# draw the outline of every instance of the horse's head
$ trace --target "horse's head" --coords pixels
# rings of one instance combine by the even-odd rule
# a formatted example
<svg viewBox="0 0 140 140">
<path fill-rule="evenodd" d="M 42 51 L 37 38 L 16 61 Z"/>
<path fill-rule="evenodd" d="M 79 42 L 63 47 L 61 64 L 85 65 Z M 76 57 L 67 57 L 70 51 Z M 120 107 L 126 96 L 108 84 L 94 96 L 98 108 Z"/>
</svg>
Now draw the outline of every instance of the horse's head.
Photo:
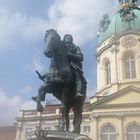
<svg viewBox="0 0 140 140">
<path fill-rule="evenodd" d="M 54 47 L 57 47 L 57 42 L 62 40 L 60 38 L 60 37 L 54 29 L 50 29 L 46 31 L 45 37 L 44 41 L 45 39 L 45 48 L 44 52 L 45 56 L 49 57 L 50 58 L 51 58 L 53 53 Z"/>
</svg>

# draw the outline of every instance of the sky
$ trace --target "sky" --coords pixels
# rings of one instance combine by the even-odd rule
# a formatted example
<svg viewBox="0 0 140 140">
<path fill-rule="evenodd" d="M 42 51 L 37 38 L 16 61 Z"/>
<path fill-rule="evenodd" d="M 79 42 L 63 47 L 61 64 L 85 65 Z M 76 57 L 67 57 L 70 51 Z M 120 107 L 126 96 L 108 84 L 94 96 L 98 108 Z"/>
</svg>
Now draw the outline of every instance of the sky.
<svg viewBox="0 0 140 140">
<path fill-rule="evenodd" d="M 84 56 L 84 60 L 83 67 L 84 75 L 88 82 L 88 89 L 87 96 L 94 96 L 96 91 L 97 72 L 96 71 L 96 59 L 97 35 L 98 30 L 100 21 L 102 18 L 103 14 L 107 13 L 111 16 L 115 13 L 118 8 L 118 0 L 53 0 L 0 0 L 0 115 L 0 126 L 7 125 L 11 125 L 15 121 L 14 118 L 18 116 L 20 109 L 31 109 L 35 108 L 35 103 L 31 101 L 31 97 L 37 95 L 37 91 L 39 87 L 42 83 L 38 78 L 35 72 L 37 69 L 41 74 L 47 72 L 50 60 L 43 55 L 44 45 L 44 35 L 46 30 L 52 28 L 56 29 L 61 38 L 66 34 L 72 34 L 74 39 L 74 43 L 80 47 Z M 47 95 L 46 98 L 50 101 L 54 100 L 53 96 Z"/>
</svg>

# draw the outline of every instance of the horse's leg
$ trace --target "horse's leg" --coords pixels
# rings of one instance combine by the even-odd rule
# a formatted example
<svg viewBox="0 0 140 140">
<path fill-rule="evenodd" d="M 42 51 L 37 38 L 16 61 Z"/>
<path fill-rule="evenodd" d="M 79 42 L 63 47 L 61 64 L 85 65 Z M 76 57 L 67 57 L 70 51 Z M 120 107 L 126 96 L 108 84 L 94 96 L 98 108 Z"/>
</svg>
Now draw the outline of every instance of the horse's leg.
<svg viewBox="0 0 140 140">
<path fill-rule="evenodd" d="M 78 133 L 80 133 L 80 128 L 82 120 L 82 105 L 80 105 L 77 103 L 76 102 L 73 108 L 74 114 L 74 120 L 73 125 L 74 123 L 74 128 L 73 132 L 76 133 L 80 134 Z"/>
<path fill-rule="evenodd" d="M 45 100 L 45 88 L 46 87 L 42 86 L 38 89 L 38 95 L 36 100 L 37 104 L 37 111 L 42 112 L 43 112 L 43 107 L 41 103 L 41 101 Z"/>
<path fill-rule="evenodd" d="M 66 107 L 65 119 L 66 121 L 66 130 L 68 133 L 69 129 L 69 115 L 70 109 L 70 105 L 67 104 Z"/>
<path fill-rule="evenodd" d="M 36 98 L 37 105 L 37 109 L 40 113 L 41 112 L 43 111 L 43 107 L 41 103 L 41 101 L 45 101 L 45 96 L 48 91 L 48 88 L 45 84 L 41 86 L 40 87 L 38 90 L 38 94 Z"/>
<path fill-rule="evenodd" d="M 60 131 L 64 131 L 65 129 L 65 118 L 66 106 L 65 101 L 64 94 L 62 94 L 61 99 L 61 121 L 59 129 Z"/>
<path fill-rule="evenodd" d="M 60 130 L 63 131 L 65 130 L 65 114 L 66 110 L 65 105 L 61 100 L 61 111 L 62 117 L 62 121 L 60 125 Z"/>
<path fill-rule="evenodd" d="M 62 89 L 61 103 L 61 107 L 62 117 L 62 122 L 63 132 L 65 130 L 66 120 L 66 95 L 68 92 L 68 87 L 66 87 Z"/>
</svg>

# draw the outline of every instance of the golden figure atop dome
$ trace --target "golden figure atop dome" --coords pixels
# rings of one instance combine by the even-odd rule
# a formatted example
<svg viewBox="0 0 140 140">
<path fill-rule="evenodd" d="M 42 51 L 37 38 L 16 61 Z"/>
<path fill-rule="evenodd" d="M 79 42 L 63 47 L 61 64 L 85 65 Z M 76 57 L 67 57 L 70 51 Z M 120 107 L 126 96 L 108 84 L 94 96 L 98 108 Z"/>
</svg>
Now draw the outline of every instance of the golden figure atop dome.
<svg viewBox="0 0 140 140">
<path fill-rule="evenodd" d="M 119 2 L 122 8 L 125 9 L 129 8 L 131 6 L 135 6 L 137 1 L 138 0 L 119 0 Z"/>
</svg>

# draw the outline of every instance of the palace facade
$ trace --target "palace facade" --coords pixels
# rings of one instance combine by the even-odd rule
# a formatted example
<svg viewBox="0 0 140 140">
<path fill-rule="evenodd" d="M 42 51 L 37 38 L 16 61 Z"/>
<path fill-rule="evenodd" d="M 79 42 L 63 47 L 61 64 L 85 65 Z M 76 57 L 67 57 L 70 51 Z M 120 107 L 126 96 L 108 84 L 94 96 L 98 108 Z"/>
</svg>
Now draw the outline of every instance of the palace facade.
<svg viewBox="0 0 140 140">
<path fill-rule="evenodd" d="M 106 14 L 104 15 L 102 20 L 100 23 L 100 27 L 98 40 L 97 53 L 97 86 L 96 97 L 92 98 L 91 99 L 89 108 L 91 113 L 91 133 L 93 140 L 140 140 L 140 10 L 134 1 L 126 1 L 120 0 L 121 7 L 119 11 L 111 18 Z"/>
<path fill-rule="evenodd" d="M 58 130 L 59 124 L 61 123 L 61 119 L 60 104 L 52 104 L 50 105 L 46 105 L 43 112 L 41 113 L 37 112 L 37 110 L 23 110 L 19 111 L 21 112 L 20 116 L 16 118 L 17 124 L 17 129 L 16 140 L 30 140 L 30 139 L 35 137 L 34 131 L 42 129 L 43 130 Z M 86 103 L 84 104 L 83 115 L 83 119 L 81 127 L 81 133 L 89 136 L 90 134 L 90 121 L 91 123 L 90 117 L 90 113 L 87 108 L 87 107 L 89 104 L 90 103 Z M 68 130 L 72 131 L 73 129 L 72 121 L 73 119 L 73 114 L 71 110 L 70 115 L 70 129 Z"/>
</svg>

